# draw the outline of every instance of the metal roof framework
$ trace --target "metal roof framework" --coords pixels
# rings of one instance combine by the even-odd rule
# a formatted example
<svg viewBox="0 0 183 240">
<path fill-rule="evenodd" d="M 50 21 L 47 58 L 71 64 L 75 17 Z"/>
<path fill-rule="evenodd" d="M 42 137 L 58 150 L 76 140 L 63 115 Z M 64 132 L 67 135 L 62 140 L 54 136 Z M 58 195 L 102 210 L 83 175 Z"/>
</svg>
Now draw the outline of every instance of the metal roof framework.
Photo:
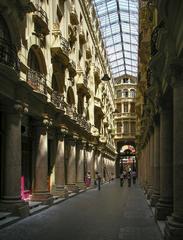
<svg viewBox="0 0 183 240">
<path fill-rule="evenodd" d="M 118 77 L 125 74 L 137 77 L 138 65 L 137 67 L 138 61 L 138 18 L 139 6 L 138 0 L 93 0 L 94 5 L 100 22 L 100 28 L 106 49 L 111 70 L 114 78 Z"/>
</svg>

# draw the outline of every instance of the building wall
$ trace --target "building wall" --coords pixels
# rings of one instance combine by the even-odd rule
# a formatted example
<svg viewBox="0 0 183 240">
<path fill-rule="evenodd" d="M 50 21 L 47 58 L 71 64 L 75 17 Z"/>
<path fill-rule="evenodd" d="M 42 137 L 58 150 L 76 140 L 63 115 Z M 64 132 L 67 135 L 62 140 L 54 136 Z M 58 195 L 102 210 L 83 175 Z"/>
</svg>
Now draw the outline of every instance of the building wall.
<svg viewBox="0 0 183 240">
<path fill-rule="evenodd" d="M 182 97 L 183 90 L 182 86 L 182 51 L 183 53 L 182 43 L 183 31 L 181 14 L 183 9 L 183 5 L 181 1 L 141 1 L 140 8 L 140 27 L 139 50 L 139 71 L 137 91 L 137 103 L 136 107 L 137 115 L 137 152 L 139 172 L 139 181 L 144 188 L 150 201 L 152 206 L 155 206 L 155 219 L 165 221 L 164 236 L 166 240 L 174 239 L 174 240 L 183 238 L 182 211 L 183 213 L 183 196 L 180 192 L 183 184 L 183 180 L 182 175 L 183 167 L 181 155 L 182 141 L 182 114 L 183 110 Z"/>
<path fill-rule="evenodd" d="M 96 170 L 100 172 L 104 181 L 110 179 L 105 176 L 103 168 L 107 169 L 110 177 L 115 174 L 114 165 L 116 153 L 114 139 L 112 132 L 113 127 L 114 97 L 114 90 L 113 81 L 107 83 L 100 81 L 105 72 L 111 76 L 94 8 L 90 1 L 17 1 L 11 4 L 7 1 L 1 1 L 0 8 L 5 9 L 2 13 L 0 20 L 0 26 L 2 30 L 0 43 L 2 53 L 0 59 L 0 85 L 1 127 L 1 154 L 1 168 L 2 173 L 0 181 L 1 189 L 0 197 L 1 199 L 0 208 L 19 212 L 22 206 L 27 210 L 27 206 L 23 199 L 30 195 L 32 200 L 41 201 L 51 204 L 53 200 L 53 195 L 67 196 L 68 191 L 77 191 L 85 186 L 84 181 L 89 170 L 94 180 Z"/>
</svg>

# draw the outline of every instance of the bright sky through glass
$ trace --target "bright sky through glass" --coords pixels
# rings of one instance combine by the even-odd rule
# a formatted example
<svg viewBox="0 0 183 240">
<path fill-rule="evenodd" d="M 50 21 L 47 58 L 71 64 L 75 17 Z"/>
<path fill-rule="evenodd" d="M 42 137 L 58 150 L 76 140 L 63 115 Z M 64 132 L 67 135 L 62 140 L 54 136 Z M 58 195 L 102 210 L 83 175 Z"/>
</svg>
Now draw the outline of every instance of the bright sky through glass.
<svg viewBox="0 0 183 240">
<path fill-rule="evenodd" d="M 138 0 L 93 0 L 97 13 L 98 17 L 100 20 L 100 26 L 105 45 L 107 52 L 108 58 L 112 72 L 113 78 L 126 74 L 131 75 L 137 77 L 138 45 Z"/>
</svg>

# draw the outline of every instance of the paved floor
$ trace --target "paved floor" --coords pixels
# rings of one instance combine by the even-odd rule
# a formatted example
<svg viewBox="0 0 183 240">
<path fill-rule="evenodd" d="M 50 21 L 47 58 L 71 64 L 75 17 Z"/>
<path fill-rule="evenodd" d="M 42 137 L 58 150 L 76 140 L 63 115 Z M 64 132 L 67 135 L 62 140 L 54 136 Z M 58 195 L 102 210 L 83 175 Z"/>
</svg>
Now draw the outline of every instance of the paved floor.
<svg viewBox="0 0 183 240">
<path fill-rule="evenodd" d="M 128 188 L 126 182 L 122 189 L 119 185 L 119 180 L 116 180 L 108 184 L 103 185 L 100 191 L 93 189 L 69 199 L 40 213 L 22 220 L 4 229 L 0 230 L 0 240 L 36 240 L 40 239 L 49 240 L 161 240 L 161 235 L 159 229 L 154 221 L 152 213 L 148 206 L 142 191 L 138 185 Z"/>
</svg>

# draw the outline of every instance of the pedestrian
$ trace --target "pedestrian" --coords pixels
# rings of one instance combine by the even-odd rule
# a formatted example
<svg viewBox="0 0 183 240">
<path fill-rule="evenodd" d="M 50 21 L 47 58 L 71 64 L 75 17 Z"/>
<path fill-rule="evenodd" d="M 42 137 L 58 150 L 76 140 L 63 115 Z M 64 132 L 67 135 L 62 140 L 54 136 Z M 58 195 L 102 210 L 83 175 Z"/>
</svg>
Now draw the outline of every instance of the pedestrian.
<svg viewBox="0 0 183 240">
<path fill-rule="evenodd" d="M 120 175 L 120 185 L 122 188 L 124 180 L 124 176 L 123 171 Z"/>
<path fill-rule="evenodd" d="M 132 171 L 132 174 L 133 184 L 137 183 L 136 182 L 136 171 L 134 171 L 136 170 Z"/>
<path fill-rule="evenodd" d="M 91 184 L 91 175 L 89 171 L 88 172 L 86 178 L 86 185 L 88 188 Z"/>
<path fill-rule="evenodd" d="M 101 188 L 101 177 L 99 173 L 97 173 L 97 181 L 98 189 L 100 192 Z"/>
<path fill-rule="evenodd" d="M 130 170 L 127 174 L 128 186 L 129 187 L 131 187 L 131 174 Z"/>
</svg>

